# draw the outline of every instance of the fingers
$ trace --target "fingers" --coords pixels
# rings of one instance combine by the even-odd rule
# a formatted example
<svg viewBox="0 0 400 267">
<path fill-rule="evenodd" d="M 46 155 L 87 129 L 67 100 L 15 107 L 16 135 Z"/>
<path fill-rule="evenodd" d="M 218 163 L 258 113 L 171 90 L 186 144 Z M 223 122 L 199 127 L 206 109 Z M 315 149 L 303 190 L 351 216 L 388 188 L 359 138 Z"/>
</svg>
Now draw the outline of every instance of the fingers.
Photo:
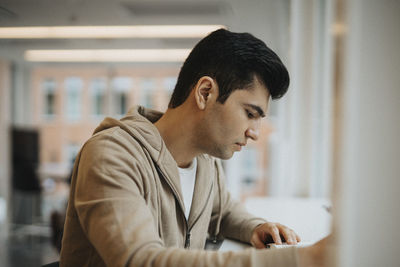
<svg viewBox="0 0 400 267">
<path fill-rule="evenodd" d="M 287 244 L 294 245 L 301 241 L 300 236 L 296 234 L 293 230 L 285 226 L 278 223 L 271 223 L 269 222 L 258 226 L 254 231 L 253 236 L 251 241 L 253 245 L 257 248 L 264 248 L 266 243 L 270 243 L 272 242 L 280 246 L 284 240 Z"/>
<path fill-rule="evenodd" d="M 292 230 L 288 229 L 284 229 L 283 231 L 282 229 L 282 234 L 285 239 L 287 244 L 294 245 L 292 244 L 297 244 L 297 240 L 296 236 Z"/>
<path fill-rule="evenodd" d="M 297 241 L 297 242 L 301 242 L 301 239 L 299 235 L 295 233 Z"/>
<path fill-rule="evenodd" d="M 265 248 L 265 232 L 263 229 L 264 225 L 260 225 L 254 229 L 251 240 L 251 244 L 256 248 L 258 249 L 262 249 Z"/>
<path fill-rule="evenodd" d="M 260 249 L 265 248 L 265 244 L 261 241 L 258 235 L 256 236 L 252 239 L 252 244 L 255 248 Z"/>
<path fill-rule="evenodd" d="M 272 226 L 270 230 L 270 234 L 275 244 L 276 243 L 277 245 L 281 245 L 282 244 L 282 240 L 281 240 L 278 227 L 274 225 L 275 226 Z"/>
<path fill-rule="evenodd" d="M 281 234 L 284 238 L 287 244 L 293 245 L 297 244 L 300 240 L 300 237 L 291 229 L 285 226 L 281 225 L 278 224 L 279 229 Z"/>
</svg>

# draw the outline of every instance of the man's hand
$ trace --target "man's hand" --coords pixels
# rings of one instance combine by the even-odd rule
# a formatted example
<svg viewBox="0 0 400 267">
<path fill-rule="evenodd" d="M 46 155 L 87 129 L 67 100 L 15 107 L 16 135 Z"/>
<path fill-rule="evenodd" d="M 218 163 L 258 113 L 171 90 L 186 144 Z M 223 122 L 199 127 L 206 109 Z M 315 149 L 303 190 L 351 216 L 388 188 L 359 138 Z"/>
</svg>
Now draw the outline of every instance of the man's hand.
<svg viewBox="0 0 400 267">
<path fill-rule="evenodd" d="M 301 241 L 300 237 L 291 229 L 281 224 L 277 223 L 267 222 L 256 227 L 253 232 L 251 240 L 251 244 L 258 249 L 266 247 L 266 244 L 271 243 L 282 244 L 282 241 L 284 241 L 288 244 L 294 245 Z"/>
</svg>

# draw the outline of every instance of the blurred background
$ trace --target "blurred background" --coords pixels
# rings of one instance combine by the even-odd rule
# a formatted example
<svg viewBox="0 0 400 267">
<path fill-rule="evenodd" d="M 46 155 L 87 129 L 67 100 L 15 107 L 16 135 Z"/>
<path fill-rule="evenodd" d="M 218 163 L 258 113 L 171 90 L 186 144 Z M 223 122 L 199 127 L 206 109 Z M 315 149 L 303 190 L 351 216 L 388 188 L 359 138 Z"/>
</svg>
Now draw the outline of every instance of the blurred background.
<svg viewBox="0 0 400 267">
<path fill-rule="evenodd" d="M 58 259 L 58 248 L 69 191 L 70 173 L 75 156 L 98 124 L 107 116 L 121 118 L 134 104 L 165 111 L 183 61 L 195 44 L 211 31 L 223 27 L 235 32 L 249 32 L 261 39 L 279 55 L 291 74 L 291 83 L 287 96 L 271 103 L 258 141 L 250 143 L 243 151 L 224 163 L 228 186 L 233 197 L 244 203 L 255 213 L 265 213 L 265 207 L 272 203 L 281 216 L 298 212 L 298 207 L 315 207 L 315 203 L 331 212 L 321 219 L 306 211 L 309 223 L 303 223 L 310 228 L 323 223 L 322 236 L 333 231 L 335 243 L 330 260 L 331 266 L 400 266 L 399 246 L 395 240 L 400 240 L 400 211 L 397 206 L 400 201 L 399 148 L 400 124 L 399 114 L 400 100 L 400 1 L 346 0 L 203 0 L 170 0 L 156 1 L 126 0 L 65 0 L 0 0 L 0 266 L 38 266 Z"/>
</svg>

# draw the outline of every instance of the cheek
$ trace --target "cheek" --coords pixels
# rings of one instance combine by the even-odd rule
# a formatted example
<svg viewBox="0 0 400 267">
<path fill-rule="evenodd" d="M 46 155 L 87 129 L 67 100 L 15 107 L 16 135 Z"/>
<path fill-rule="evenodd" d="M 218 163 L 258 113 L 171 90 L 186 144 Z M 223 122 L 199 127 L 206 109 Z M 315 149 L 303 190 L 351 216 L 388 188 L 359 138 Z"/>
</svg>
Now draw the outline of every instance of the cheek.
<svg viewBox="0 0 400 267">
<path fill-rule="evenodd" d="M 220 126 L 222 135 L 222 138 L 228 139 L 232 139 L 232 138 L 236 140 L 239 137 L 241 137 L 245 130 L 243 126 L 244 126 L 242 118 L 229 116 L 222 119 Z"/>
<path fill-rule="evenodd" d="M 211 117 L 213 122 L 212 123 L 214 126 L 216 137 L 222 142 L 231 142 L 233 138 L 236 143 L 238 138 L 244 135 L 247 120 L 247 116 L 245 112 L 241 112 L 240 108 L 235 106 L 236 107 L 230 106 L 224 106 L 224 108 L 219 109 L 215 110 L 215 113 Z"/>
</svg>

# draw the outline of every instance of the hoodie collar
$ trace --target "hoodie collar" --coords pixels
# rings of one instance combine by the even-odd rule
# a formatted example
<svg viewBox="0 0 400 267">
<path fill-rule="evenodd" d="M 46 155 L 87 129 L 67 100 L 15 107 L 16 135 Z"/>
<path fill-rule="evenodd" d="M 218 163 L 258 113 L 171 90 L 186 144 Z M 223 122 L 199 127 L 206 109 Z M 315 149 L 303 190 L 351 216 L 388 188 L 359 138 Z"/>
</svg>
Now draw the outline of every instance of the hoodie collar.
<svg viewBox="0 0 400 267">
<path fill-rule="evenodd" d="M 114 127 L 118 127 L 125 131 L 137 141 L 138 141 L 147 152 L 152 159 L 154 163 L 158 165 L 165 175 L 170 181 L 171 186 L 179 193 L 180 197 L 182 196 L 181 191 L 178 171 L 176 162 L 168 150 L 158 130 L 154 124 L 164 113 L 153 110 L 147 109 L 141 106 L 135 106 L 128 111 L 127 115 L 120 120 L 108 117 L 104 119 L 100 125 L 95 129 L 94 134 L 96 134 L 104 130 Z"/>
</svg>

